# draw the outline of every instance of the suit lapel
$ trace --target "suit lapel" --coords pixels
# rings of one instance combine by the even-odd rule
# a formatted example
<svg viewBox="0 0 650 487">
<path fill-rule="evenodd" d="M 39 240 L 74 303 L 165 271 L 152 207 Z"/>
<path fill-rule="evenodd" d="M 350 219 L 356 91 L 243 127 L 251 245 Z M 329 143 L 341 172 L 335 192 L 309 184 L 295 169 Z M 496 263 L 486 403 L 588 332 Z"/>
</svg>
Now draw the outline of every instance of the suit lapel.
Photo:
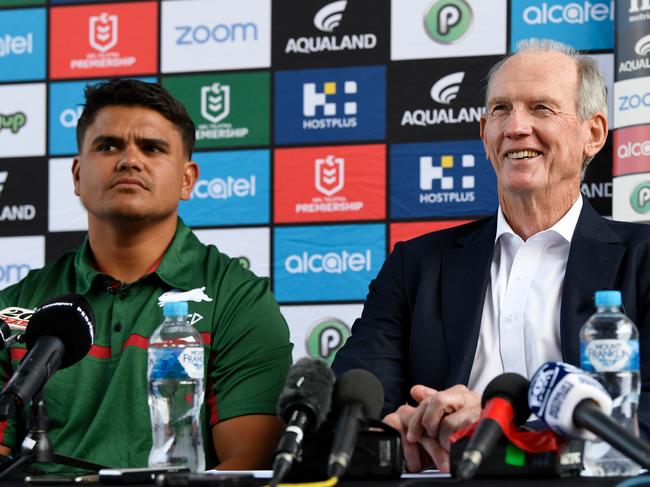
<svg viewBox="0 0 650 487">
<path fill-rule="evenodd" d="M 564 361 L 579 366 L 579 331 L 583 324 L 594 311 L 593 297 L 595 290 L 612 289 L 625 249 L 622 241 L 610 228 L 602 217 L 598 215 L 585 198 L 583 208 L 572 239 L 563 286 L 560 325 L 562 356 Z"/>
<path fill-rule="evenodd" d="M 496 229 L 496 215 L 471 233 L 458 239 L 454 247 L 444 252 L 441 265 L 442 299 L 442 317 L 450 365 L 447 386 L 458 384 L 467 384 L 471 370 L 479 334 L 480 324 L 486 289 L 488 282 Z"/>
</svg>

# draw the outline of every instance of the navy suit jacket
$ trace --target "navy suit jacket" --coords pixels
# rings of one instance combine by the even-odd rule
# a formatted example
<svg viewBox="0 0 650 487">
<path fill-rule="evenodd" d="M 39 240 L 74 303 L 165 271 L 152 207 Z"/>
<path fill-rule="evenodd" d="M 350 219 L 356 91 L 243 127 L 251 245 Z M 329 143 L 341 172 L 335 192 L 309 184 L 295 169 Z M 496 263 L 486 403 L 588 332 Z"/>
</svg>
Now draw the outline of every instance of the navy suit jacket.
<svg viewBox="0 0 650 487">
<path fill-rule="evenodd" d="M 353 325 L 351 337 L 337 354 L 332 366 L 337 375 L 352 368 L 364 368 L 374 373 L 384 385 L 385 401 L 382 415 L 391 412 L 410 400 L 409 389 L 416 384 L 422 384 L 439 390 L 468 382 L 477 345 L 485 294 L 489 280 L 497 220 L 496 216 L 419 237 L 396 245 L 377 276 L 371 283 L 362 315 Z M 594 311 L 593 297 L 596 290 L 616 289 L 621 291 L 626 314 L 636 323 L 640 333 L 640 360 L 642 387 L 639 419 L 642 432 L 647 435 L 650 429 L 650 226 L 612 221 L 602 218 L 585 200 L 571 243 L 562 293 L 560 325 L 562 360 L 579 367 L 579 329 Z"/>
</svg>

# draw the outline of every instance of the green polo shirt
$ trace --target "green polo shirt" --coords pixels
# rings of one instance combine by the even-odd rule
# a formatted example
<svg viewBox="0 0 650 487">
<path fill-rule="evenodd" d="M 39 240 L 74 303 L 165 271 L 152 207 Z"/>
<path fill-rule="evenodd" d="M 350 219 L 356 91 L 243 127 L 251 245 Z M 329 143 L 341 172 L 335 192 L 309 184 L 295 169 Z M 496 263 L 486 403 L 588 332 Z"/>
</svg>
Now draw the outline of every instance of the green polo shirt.
<svg viewBox="0 0 650 487">
<path fill-rule="evenodd" d="M 222 420 L 249 414 L 275 414 L 276 401 L 291 363 L 291 346 L 287 325 L 270 290 L 269 279 L 257 277 L 213 246 L 204 246 L 180 219 L 175 236 L 156 270 L 130 285 L 121 285 L 93 268 L 87 239 L 76 252 L 69 252 L 41 269 L 30 272 L 22 281 L 0 292 L 0 309 L 12 306 L 33 309 L 49 298 L 71 292 L 82 294 L 91 305 L 95 315 L 95 341 L 88 355 L 75 365 L 58 371 L 47 384 L 45 393 L 50 423 L 50 437 L 57 453 L 82 458 L 112 467 L 146 467 L 152 441 L 147 395 L 147 339 L 164 319 L 158 298 L 165 292 L 194 291 L 189 306 L 188 320 L 201 334 L 205 342 L 206 394 L 201 412 L 207 469 L 218 464 L 210 428 Z M 0 442 L 14 448 L 14 455 L 18 452 L 24 431 L 25 414 L 6 425 L 0 425 Z M 26 351 L 22 345 L 0 355 L 1 384 L 7 380 L 8 364 L 14 369 Z"/>
</svg>

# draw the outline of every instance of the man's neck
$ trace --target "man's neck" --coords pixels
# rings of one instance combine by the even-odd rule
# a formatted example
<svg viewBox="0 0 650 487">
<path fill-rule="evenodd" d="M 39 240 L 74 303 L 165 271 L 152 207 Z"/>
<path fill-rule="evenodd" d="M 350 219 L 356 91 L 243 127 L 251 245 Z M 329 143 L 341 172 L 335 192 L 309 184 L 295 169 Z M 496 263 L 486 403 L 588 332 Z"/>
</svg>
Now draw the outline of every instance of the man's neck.
<svg viewBox="0 0 650 487">
<path fill-rule="evenodd" d="M 97 270 L 125 283 L 131 283 L 141 278 L 159 261 L 172 240 L 176 231 L 177 221 L 176 216 L 153 224 L 149 222 L 108 222 L 89 216 L 89 227 L 88 234 L 89 242 L 94 258 L 94 264 Z"/>
<path fill-rule="evenodd" d="M 525 241 L 532 236 L 551 227 L 561 219 L 570 209 L 580 196 L 580 191 L 576 190 L 558 194 L 550 194 L 537 197 L 518 197 L 512 194 L 506 195 L 500 193 L 499 199 L 502 212 L 513 231 Z"/>
</svg>

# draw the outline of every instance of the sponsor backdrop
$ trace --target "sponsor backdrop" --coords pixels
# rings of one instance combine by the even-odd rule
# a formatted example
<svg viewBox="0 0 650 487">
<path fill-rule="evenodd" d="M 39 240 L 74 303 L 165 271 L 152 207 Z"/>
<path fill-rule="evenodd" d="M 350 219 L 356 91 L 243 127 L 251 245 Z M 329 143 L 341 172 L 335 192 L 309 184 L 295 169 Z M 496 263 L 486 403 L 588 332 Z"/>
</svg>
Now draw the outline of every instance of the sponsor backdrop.
<svg viewBox="0 0 650 487">
<path fill-rule="evenodd" d="M 0 289 L 82 242 L 87 227 L 86 214 L 72 190 L 70 167 L 76 151 L 75 130 L 86 85 L 114 77 L 132 77 L 161 83 L 185 104 L 197 127 L 197 149 L 194 156 L 202 172 L 190 200 L 181 204 L 180 214 L 204 243 L 214 244 L 260 276 L 268 276 L 292 331 L 295 358 L 311 354 L 331 361 L 359 314 L 370 282 L 396 242 L 493 214 L 497 205 L 495 177 L 478 136 L 486 74 L 495 60 L 522 40 L 534 36 L 560 40 L 595 56 L 608 82 L 611 126 L 617 129 L 589 169 L 581 189 L 602 215 L 645 221 L 650 210 L 650 130 L 650 0 L 591 0 L 587 2 L 556 0 L 255 0 L 159 0 L 137 1 L 57 0 L 0 0 Z"/>
</svg>

